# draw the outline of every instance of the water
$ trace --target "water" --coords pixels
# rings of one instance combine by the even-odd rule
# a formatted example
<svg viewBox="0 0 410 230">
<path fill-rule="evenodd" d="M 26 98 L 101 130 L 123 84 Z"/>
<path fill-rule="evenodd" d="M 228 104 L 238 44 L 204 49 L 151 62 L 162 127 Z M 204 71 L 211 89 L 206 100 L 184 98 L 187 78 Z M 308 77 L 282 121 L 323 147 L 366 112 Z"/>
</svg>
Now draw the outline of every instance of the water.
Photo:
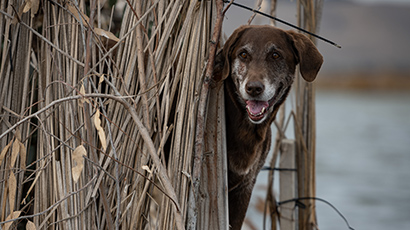
<svg viewBox="0 0 410 230">
<path fill-rule="evenodd" d="M 391 229 L 410 229 L 410 93 L 325 91 L 318 91 L 317 96 L 317 196 L 331 202 L 347 219 L 352 227 L 357 230 L 364 229 L 380 230 Z M 317 201 L 317 213 L 320 230 L 344 230 L 348 229 L 343 220 L 329 206 Z M 267 172 L 261 172 L 252 201 L 252 205 L 265 198 L 264 184 L 267 180 Z M 247 215 L 257 227 L 257 229 L 262 229 L 262 215 L 252 208 Z"/>
</svg>

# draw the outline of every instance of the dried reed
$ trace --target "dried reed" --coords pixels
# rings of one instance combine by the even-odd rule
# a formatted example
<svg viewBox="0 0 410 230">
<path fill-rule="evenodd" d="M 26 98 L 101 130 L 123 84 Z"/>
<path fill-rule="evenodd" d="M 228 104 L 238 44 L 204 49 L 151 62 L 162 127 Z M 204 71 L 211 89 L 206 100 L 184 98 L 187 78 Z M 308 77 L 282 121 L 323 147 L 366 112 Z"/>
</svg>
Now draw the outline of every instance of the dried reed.
<svg viewBox="0 0 410 230">
<path fill-rule="evenodd" d="M 65 2 L 8 0 L 0 3 L 0 42 L 2 46 L 0 60 L 0 135 L 0 187 L 0 222 L 5 229 L 22 224 L 42 229 L 184 229 L 186 221 L 198 107 L 199 100 L 216 12 L 215 1 L 127 0 L 117 36 L 110 32 L 107 21 L 113 21 L 108 3 L 102 6 L 99 0 Z M 166 161 L 164 148 L 171 153 Z"/>
<path fill-rule="evenodd" d="M 25 225 L 27 229 L 185 229 L 185 222 L 189 229 L 202 228 L 223 229 L 227 223 L 223 197 L 216 200 L 208 196 L 206 201 L 223 207 L 214 214 L 208 207 L 201 205 L 200 201 L 205 192 L 197 186 L 219 192 L 219 188 L 197 184 L 204 178 L 211 183 L 223 183 L 219 174 L 209 167 L 209 162 L 220 161 L 216 153 L 213 158 L 203 156 L 204 151 L 223 152 L 225 148 L 215 143 L 202 143 L 205 125 L 216 120 L 205 121 L 205 108 L 214 111 L 219 120 L 223 110 L 207 107 L 208 83 L 212 68 L 212 57 L 207 68 L 206 61 L 216 52 L 214 43 L 219 36 L 214 26 L 221 22 L 221 1 L 151 0 L 127 0 L 117 25 L 111 25 L 114 10 L 106 2 L 103 6 L 100 1 L 71 1 L 7 0 L 0 3 L 0 189 L 0 224 L 3 230 Z M 296 137 L 298 149 L 299 196 L 315 196 L 314 166 L 315 138 L 314 126 L 314 87 L 309 84 L 297 80 L 295 119 Z M 315 33 L 322 1 L 298 0 L 301 25 Z M 314 202 L 309 202 L 308 209 L 299 211 L 300 229 L 313 229 L 315 222 Z M 283 112 L 276 126 L 280 128 L 277 138 L 277 143 L 284 138 L 285 116 Z M 268 197 L 271 212 L 276 211 L 274 194 L 271 190 Z M 223 143 L 223 131 L 220 126 L 211 128 Z M 209 100 L 224 101 L 217 87 L 215 96 Z M 275 156 L 281 147 L 277 144 Z M 275 165 L 276 157 L 270 162 Z M 201 172 L 209 172 L 201 177 Z"/>
</svg>

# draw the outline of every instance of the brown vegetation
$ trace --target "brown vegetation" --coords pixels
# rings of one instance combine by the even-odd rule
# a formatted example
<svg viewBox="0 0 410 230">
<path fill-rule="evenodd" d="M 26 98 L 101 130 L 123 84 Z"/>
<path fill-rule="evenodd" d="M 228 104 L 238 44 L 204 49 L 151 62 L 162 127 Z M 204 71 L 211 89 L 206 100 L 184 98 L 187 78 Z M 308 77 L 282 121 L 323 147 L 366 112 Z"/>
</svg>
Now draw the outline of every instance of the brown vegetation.
<svg viewBox="0 0 410 230">
<path fill-rule="evenodd" d="M 146 225 L 157 226 L 161 229 L 182 229 L 186 211 L 191 170 L 198 98 L 208 53 L 215 12 L 215 4 L 207 1 L 128 1 L 117 37 L 110 32 L 106 24 L 104 30 L 102 11 L 107 9 L 93 1 L 88 5 L 83 2 L 33 1 L 6 1 L 1 4 L 0 28 L 2 49 L 0 72 L 1 91 L 0 110 L 2 115 L 0 125 L 2 157 L 0 176 L 2 192 L 0 196 L 1 221 L 13 219 L 15 224 L 34 223 L 38 229 L 50 228 L 73 229 L 144 229 Z M 167 167 L 164 156 L 164 144 L 169 141 L 173 154 L 169 158 Z M 157 198 L 148 195 L 155 189 L 161 190 Z M 171 115 L 172 107 L 178 112 Z M 150 215 L 150 209 L 154 210 L 155 216 Z M 26 150 L 29 158 L 24 159 Z"/>
<path fill-rule="evenodd" d="M 202 87 L 210 48 L 215 42 L 212 38 L 217 12 L 216 1 L 127 0 L 120 24 L 112 25 L 111 6 L 100 5 L 100 1 L 67 1 L 7 0 L 0 3 L 0 223 L 3 229 L 20 227 L 30 229 L 183 229 L 191 213 L 204 211 L 190 207 L 189 197 L 200 197 L 204 195 L 201 191 L 191 195 L 194 155 L 197 133 L 197 118 Z M 297 81 L 296 104 L 288 117 L 295 120 L 300 172 L 300 196 L 314 195 L 314 93 L 313 85 Z M 322 4 L 305 0 L 299 6 L 300 13 L 304 15 L 300 20 L 304 27 L 314 32 L 318 19 L 314 16 Z M 310 229 L 315 225 L 314 202 L 310 202 L 300 214 L 304 226 Z M 286 126 L 284 112 L 277 126 L 281 129 L 276 140 L 280 144 Z M 268 198 L 271 210 L 275 210 L 275 197 L 270 189 Z M 172 154 L 164 156 L 165 148 Z M 275 155 L 280 149 L 277 144 Z"/>
</svg>

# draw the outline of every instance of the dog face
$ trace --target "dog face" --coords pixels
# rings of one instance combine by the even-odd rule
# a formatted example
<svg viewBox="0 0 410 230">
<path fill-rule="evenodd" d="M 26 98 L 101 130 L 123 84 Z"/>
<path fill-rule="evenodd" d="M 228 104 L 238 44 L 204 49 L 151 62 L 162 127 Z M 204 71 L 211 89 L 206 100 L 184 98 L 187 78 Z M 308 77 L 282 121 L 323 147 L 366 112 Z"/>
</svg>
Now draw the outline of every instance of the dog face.
<svg viewBox="0 0 410 230">
<path fill-rule="evenodd" d="M 282 103 L 288 92 L 293 82 L 296 65 L 300 63 L 300 70 L 302 75 L 305 80 L 310 81 L 314 80 L 324 60 L 312 42 L 306 36 L 290 31 L 286 31 L 270 26 L 243 26 L 235 30 L 225 45 L 217 60 L 222 61 L 224 64 L 216 64 L 216 71 L 221 68 L 222 79 L 230 76 L 236 88 L 237 96 L 238 101 L 247 113 L 250 122 L 256 124 L 260 124 L 267 120 L 277 107 Z"/>
</svg>

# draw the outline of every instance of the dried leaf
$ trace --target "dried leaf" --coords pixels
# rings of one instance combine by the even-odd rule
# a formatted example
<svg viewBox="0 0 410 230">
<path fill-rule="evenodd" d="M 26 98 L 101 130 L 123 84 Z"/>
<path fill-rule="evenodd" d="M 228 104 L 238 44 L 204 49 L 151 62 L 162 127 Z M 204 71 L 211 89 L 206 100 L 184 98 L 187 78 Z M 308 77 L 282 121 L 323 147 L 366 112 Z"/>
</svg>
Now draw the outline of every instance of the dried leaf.
<svg viewBox="0 0 410 230">
<path fill-rule="evenodd" d="M 20 142 L 20 168 L 24 170 L 26 170 L 26 149 L 23 143 Z"/>
<path fill-rule="evenodd" d="M 100 84 L 104 82 L 104 74 L 102 74 L 100 75 L 99 84 Z"/>
<path fill-rule="evenodd" d="M 80 93 L 81 95 L 85 95 L 85 88 L 83 84 L 82 84 L 80 88 Z M 86 101 L 86 100 L 83 96 L 80 100 L 80 106 L 83 107 L 83 105 Z"/>
<path fill-rule="evenodd" d="M 30 221 L 28 221 L 26 225 L 26 230 L 36 230 L 36 227 L 34 223 Z"/>
<path fill-rule="evenodd" d="M 17 140 L 19 140 L 21 143 L 21 133 L 19 128 L 16 128 L 16 133 L 15 131 L 14 136 L 16 136 Z"/>
<path fill-rule="evenodd" d="M 114 46 L 120 39 L 115 36 L 114 34 L 108 31 L 98 28 L 94 28 L 94 30 L 95 34 L 99 36 L 104 45 L 107 45 L 107 48 L 110 48 Z M 79 12 L 74 6 L 68 5 L 67 8 L 74 16 L 78 21 L 81 20 L 82 20 L 82 24 L 86 27 L 88 27 L 87 21 L 88 23 L 89 19 L 83 12 Z"/>
<path fill-rule="evenodd" d="M 89 25 L 87 23 L 89 20 L 89 18 L 82 12 L 77 11 L 77 10 L 74 6 L 68 5 L 67 8 L 74 16 L 78 21 L 81 20 L 82 20 L 82 24 L 85 26 Z M 81 13 L 81 18 L 80 16 Z"/>
<path fill-rule="evenodd" d="M 99 139 L 100 139 L 103 150 L 105 151 L 107 146 L 106 137 L 104 130 L 101 126 L 101 122 L 100 117 L 99 119 L 100 113 L 98 109 L 97 110 L 94 116 L 94 124 L 98 132 Z"/>
<path fill-rule="evenodd" d="M 0 166 L 2 162 L 5 157 L 5 156 L 8 151 L 10 147 L 13 142 L 11 141 L 10 140 L 9 144 L 7 144 L 1 152 L 0 155 Z"/>
<path fill-rule="evenodd" d="M 30 9 L 31 11 L 31 17 L 33 18 L 37 12 L 39 8 L 39 5 L 40 1 L 38 0 L 26 0 L 22 7 L 22 13 L 27 13 Z"/>
<path fill-rule="evenodd" d="M 99 28 L 95 28 L 95 33 L 98 35 L 107 39 L 114 40 L 112 41 L 116 42 L 120 41 L 120 39 L 116 37 L 113 33 L 110 32 Z"/>
<path fill-rule="evenodd" d="M 33 18 L 38 11 L 40 2 L 40 0 L 31 0 L 31 17 Z"/>
<path fill-rule="evenodd" d="M 27 0 L 25 3 L 23 10 L 23 13 L 26 13 L 31 9 L 32 5 L 32 1 L 31 0 Z"/>
<path fill-rule="evenodd" d="M 72 154 L 72 159 L 75 163 L 77 165 L 72 168 L 72 174 L 74 182 L 77 182 L 80 176 L 83 169 L 84 163 L 83 155 L 84 156 L 87 154 L 86 150 L 83 145 L 81 145 L 77 147 Z"/>
<path fill-rule="evenodd" d="M 112 33 L 99 28 L 94 28 L 94 32 L 99 36 L 104 45 L 106 45 L 108 49 L 112 48 L 116 43 L 120 41 L 120 39 L 118 38 Z"/>
<path fill-rule="evenodd" d="M 6 221 L 18 218 L 20 216 L 21 212 L 22 211 L 16 211 L 12 213 L 6 218 Z M 9 223 L 5 223 L 3 228 L 4 230 L 8 230 L 12 224 L 14 222 L 7 222 Z"/>
<path fill-rule="evenodd" d="M 20 151 L 20 144 L 21 142 L 17 139 L 15 139 L 15 140 L 12 147 L 11 162 L 11 167 L 14 167 L 17 157 Z"/>
<path fill-rule="evenodd" d="M 152 172 L 148 166 L 146 165 L 144 165 L 143 164 L 142 169 L 147 171 L 147 172 L 151 174 Z"/>
<path fill-rule="evenodd" d="M 16 196 L 16 192 L 17 184 L 15 176 L 13 172 L 11 171 L 7 182 L 8 186 L 8 192 L 9 200 L 10 210 L 14 211 L 14 205 Z"/>
</svg>

